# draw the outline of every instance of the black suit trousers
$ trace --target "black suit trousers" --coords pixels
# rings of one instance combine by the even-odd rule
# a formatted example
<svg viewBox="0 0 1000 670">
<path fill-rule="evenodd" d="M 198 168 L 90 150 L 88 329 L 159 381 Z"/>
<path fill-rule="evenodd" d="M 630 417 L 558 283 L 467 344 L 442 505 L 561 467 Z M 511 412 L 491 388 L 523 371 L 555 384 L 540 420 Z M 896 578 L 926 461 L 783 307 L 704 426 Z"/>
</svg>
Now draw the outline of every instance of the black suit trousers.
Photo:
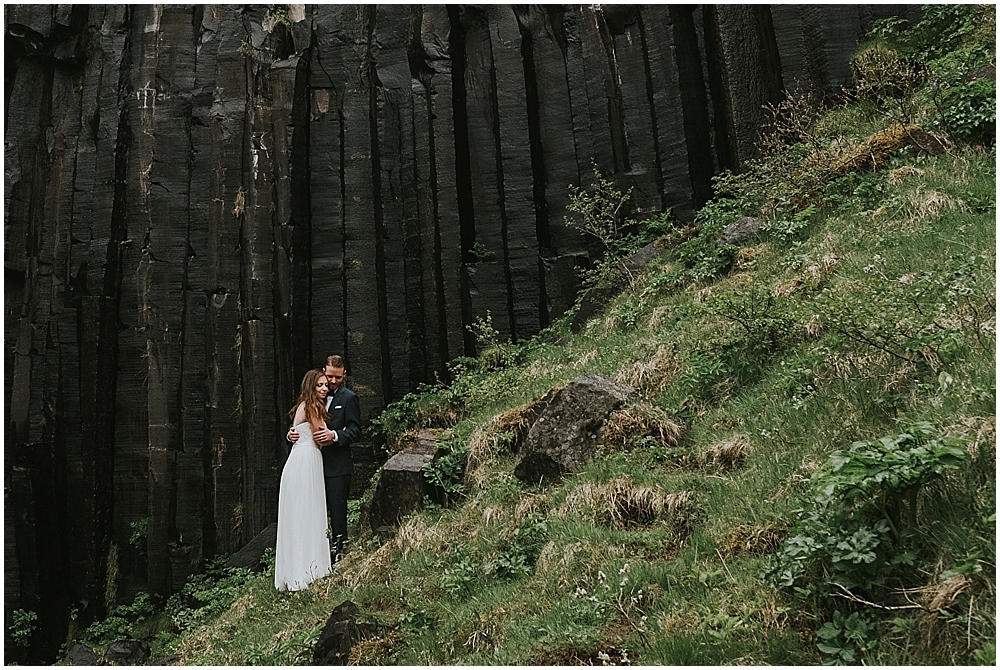
<svg viewBox="0 0 1000 670">
<path fill-rule="evenodd" d="M 343 540 L 347 538 L 348 524 L 348 509 L 347 505 L 351 479 L 351 474 L 332 476 L 325 476 L 326 501 L 332 530 L 333 540 L 332 544 L 338 548 L 342 547 Z"/>
</svg>

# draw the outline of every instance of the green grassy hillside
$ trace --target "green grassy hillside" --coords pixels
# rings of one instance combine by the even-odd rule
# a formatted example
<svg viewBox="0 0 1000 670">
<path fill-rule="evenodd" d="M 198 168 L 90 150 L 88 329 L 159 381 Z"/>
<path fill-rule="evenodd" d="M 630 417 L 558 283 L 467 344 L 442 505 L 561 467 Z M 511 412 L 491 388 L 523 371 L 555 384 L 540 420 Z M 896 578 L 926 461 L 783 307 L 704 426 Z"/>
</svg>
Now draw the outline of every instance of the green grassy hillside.
<svg viewBox="0 0 1000 670">
<path fill-rule="evenodd" d="M 447 508 L 428 503 L 384 543 L 368 531 L 361 500 L 349 552 L 332 575 L 291 596 L 274 592 L 271 576 L 210 573 L 167 608 L 183 633 L 160 633 L 155 653 L 174 649 L 187 664 L 308 664 L 312 645 L 332 608 L 348 598 L 360 606 L 360 619 L 386 625 L 387 636 L 355 646 L 351 661 L 362 664 L 918 664 L 994 663 L 996 617 L 995 83 L 964 76 L 994 59 L 995 9 L 942 5 L 911 31 L 883 23 L 855 59 L 858 82 L 850 99 L 824 109 L 812 96 L 794 96 L 774 110 L 778 132 L 763 141 L 766 156 L 738 175 L 720 177 L 716 195 L 691 226 L 674 226 L 657 241 L 661 254 L 625 289 L 575 335 L 568 318 L 525 344 L 498 343 L 485 318 L 476 330 L 484 349 L 479 358 L 456 361 L 454 382 L 406 397 L 383 415 L 381 425 L 393 440 L 409 429 L 435 428 L 450 451 L 431 475 L 452 492 Z M 584 470 L 542 487 L 523 484 L 512 475 L 525 406 L 560 384 L 593 371 L 632 385 L 636 398 L 605 431 L 603 448 Z M 765 221 L 758 236 L 739 248 L 714 244 L 721 229 L 744 215 Z M 147 618 L 148 631 L 162 625 L 167 614 Z M 617 281 L 614 271 L 594 274 L 595 281 Z"/>
</svg>

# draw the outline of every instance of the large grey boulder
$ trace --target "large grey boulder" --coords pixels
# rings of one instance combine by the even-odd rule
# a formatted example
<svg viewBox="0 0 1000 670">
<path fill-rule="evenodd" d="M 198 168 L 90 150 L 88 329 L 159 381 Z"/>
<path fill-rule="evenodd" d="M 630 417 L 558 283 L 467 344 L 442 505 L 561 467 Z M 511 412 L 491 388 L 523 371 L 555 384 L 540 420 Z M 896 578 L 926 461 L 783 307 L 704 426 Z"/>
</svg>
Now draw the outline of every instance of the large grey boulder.
<svg viewBox="0 0 1000 670">
<path fill-rule="evenodd" d="M 536 483 L 558 479 L 568 473 L 578 470 L 590 460 L 601 442 L 601 433 L 610 414 L 624 404 L 632 389 L 595 373 L 579 376 L 558 392 L 532 426 L 519 452 L 520 456 L 514 472 L 515 476 L 524 481 Z"/>
<path fill-rule="evenodd" d="M 390 458 L 383 466 L 382 473 L 371 503 L 369 518 L 372 529 L 378 533 L 386 533 L 399 524 L 403 517 L 420 507 L 425 496 L 435 495 L 435 491 L 426 479 L 423 472 L 424 466 L 436 460 L 442 452 L 438 447 L 436 433 L 424 431 L 408 438 L 402 450 Z"/>
</svg>

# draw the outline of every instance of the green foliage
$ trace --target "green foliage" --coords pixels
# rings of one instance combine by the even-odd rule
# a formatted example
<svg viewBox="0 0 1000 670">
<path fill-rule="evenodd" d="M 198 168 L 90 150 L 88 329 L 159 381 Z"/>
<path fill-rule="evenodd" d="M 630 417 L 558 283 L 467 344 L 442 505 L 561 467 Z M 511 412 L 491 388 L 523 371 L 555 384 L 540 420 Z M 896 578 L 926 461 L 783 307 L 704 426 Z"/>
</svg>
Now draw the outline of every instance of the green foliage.
<svg viewBox="0 0 1000 670">
<path fill-rule="evenodd" d="M 548 525 L 544 514 L 532 511 L 514 531 L 513 541 L 507 543 L 496 558 L 484 566 L 485 573 L 489 575 L 495 575 L 501 578 L 510 579 L 530 575 L 542 547 L 548 536 Z"/>
<path fill-rule="evenodd" d="M 845 616 L 838 610 L 834 612 L 833 620 L 826 622 L 815 634 L 821 641 L 817 643 L 817 647 L 824 656 L 824 665 L 857 664 L 862 654 L 872 648 L 873 644 L 871 637 L 872 629 L 869 622 L 861 615 L 855 612 Z"/>
<path fill-rule="evenodd" d="M 265 572 L 272 575 L 274 574 L 276 559 L 276 552 L 274 548 L 269 547 L 262 553 L 260 561 L 265 567 Z M 352 501 L 349 500 L 349 508 Z"/>
<path fill-rule="evenodd" d="M 852 63 L 854 71 L 855 92 L 862 99 L 871 99 L 883 113 L 896 122 L 903 124 L 913 123 L 919 107 L 913 95 L 925 79 L 924 69 L 903 58 L 897 50 L 884 43 L 876 42 L 866 47 L 856 55 Z"/>
<path fill-rule="evenodd" d="M 790 218 L 766 221 L 761 225 L 761 232 L 765 233 L 767 237 L 785 245 L 800 237 L 808 225 L 810 217 L 815 213 L 814 205 L 809 205 L 803 210 L 793 213 Z"/>
<path fill-rule="evenodd" d="M 287 8 L 285 6 L 273 5 L 268 5 L 267 14 L 273 19 L 276 25 L 281 25 L 287 28 L 291 28 L 291 22 L 287 12 Z"/>
<path fill-rule="evenodd" d="M 931 62 L 969 47 L 982 48 L 981 41 L 992 38 L 991 23 L 995 31 L 995 9 L 989 5 L 955 5 L 932 4 L 921 6 L 921 19 L 911 30 L 896 30 L 893 36 L 903 49 L 906 57 L 914 61 Z"/>
<path fill-rule="evenodd" d="M 584 290 L 599 287 L 620 287 L 635 280 L 635 273 L 626 262 L 629 257 L 650 242 L 669 231 L 672 226 L 668 212 L 661 213 L 640 223 L 625 217 L 624 208 L 631 196 L 632 188 L 624 192 L 617 189 L 613 180 L 606 178 L 593 163 L 594 179 L 589 189 L 569 185 L 569 203 L 565 208 L 577 217 L 565 217 L 566 225 L 576 229 L 600 243 L 602 250 L 601 257 L 588 269 L 582 272 Z"/>
<path fill-rule="evenodd" d="M 723 294 L 712 299 L 708 307 L 709 313 L 718 315 L 740 326 L 759 348 L 771 348 L 780 340 L 788 336 L 794 321 L 787 313 L 787 309 L 767 288 L 757 284 L 753 284 L 745 289 Z"/>
<path fill-rule="evenodd" d="M 37 621 L 37 614 L 33 611 L 29 611 L 21 609 L 16 609 L 11 613 L 12 621 L 9 630 L 12 639 L 16 645 L 23 647 L 28 646 L 31 638 L 37 628 L 35 621 Z"/>
<path fill-rule="evenodd" d="M 439 562 L 438 567 L 443 567 L 440 579 L 441 586 L 446 592 L 455 597 L 465 594 L 482 574 L 482 565 L 460 547 L 456 547 L 453 551 L 450 562 L 446 566 L 443 561 Z"/>
<path fill-rule="evenodd" d="M 216 617 L 227 609 L 241 592 L 251 575 L 248 569 L 223 568 L 227 556 L 218 556 L 207 564 L 204 572 L 190 576 L 181 591 L 170 596 L 164 609 L 177 627 L 182 630 L 190 629 L 199 626 Z"/>
<path fill-rule="evenodd" d="M 134 637 L 138 625 L 150 618 L 156 613 L 156 607 L 150 595 L 144 592 L 138 592 L 130 605 L 119 605 L 104 619 L 89 625 L 82 635 L 82 639 L 90 644 L 105 645 L 125 637 Z"/>
<path fill-rule="evenodd" d="M 487 260 L 495 255 L 491 250 L 482 243 L 477 241 L 472 246 L 469 250 L 470 255 L 477 261 Z"/>
<path fill-rule="evenodd" d="M 972 658 L 976 665 L 980 665 L 994 667 L 996 666 L 996 648 L 995 644 L 987 644 L 982 647 L 973 651 Z"/>
<path fill-rule="evenodd" d="M 697 234 L 680 244 L 674 255 L 684 268 L 681 278 L 695 282 L 714 277 L 730 266 L 737 247 L 730 245 L 719 244 L 719 237 L 729 221 L 722 218 L 712 218 L 699 214 L 700 224 Z"/>
<path fill-rule="evenodd" d="M 131 522 L 130 526 L 133 530 L 133 532 L 129 539 L 129 544 L 138 549 L 144 549 L 146 540 L 148 533 L 148 518 L 144 518 L 137 521 Z"/>
<path fill-rule="evenodd" d="M 396 437 L 407 431 L 413 426 L 416 403 L 421 399 L 423 391 L 408 393 L 402 398 L 391 403 L 377 416 L 370 422 L 385 435 L 391 437 Z"/>
<path fill-rule="evenodd" d="M 878 21 L 870 36 L 877 40 L 855 59 L 859 93 L 884 99 L 893 97 L 896 107 L 908 106 L 911 118 L 924 97 L 930 97 L 936 110 L 937 122 L 950 136 L 961 141 L 991 144 L 995 141 L 995 81 L 987 78 L 968 79 L 971 72 L 990 63 L 995 56 L 995 9 L 989 5 L 923 5 L 921 21 L 909 29 L 902 20 L 896 19 Z M 917 91 L 918 86 L 924 86 L 923 94 Z"/>
<path fill-rule="evenodd" d="M 994 80 L 982 78 L 967 82 L 963 82 L 943 88 L 940 92 L 939 103 L 943 124 L 951 136 L 960 140 L 985 144 L 992 144 L 996 137 L 996 84 Z"/>
<path fill-rule="evenodd" d="M 907 547 L 907 538 L 917 528 L 917 496 L 926 485 L 942 476 L 946 470 L 958 468 L 969 456 L 962 446 L 967 438 L 939 436 L 925 421 L 900 434 L 869 441 L 857 441 L 847 450 L 835 451 L 812 478 L 817 492 L 810 510 L 799 512 L 799 522 L 768 568 L 768 579 L 776 586 L 793 586 L 802 578 L 816 582 L 820 574 L 830 575 L 805 588 L 822 591 L 832 585 L 849 589 L 858 586 L 869 589 L 882 584 L 897 566 L 911 564 L 916 556 Z"/>
<path fill-rule="evenodd" d="M 249 37 L 246 37 L 237 49 L 237 53 L 241 56 L 245 58 L 251 57 L 254 53 L 255 50 Z M 242 216 L 243 208 L 242 187 L 238 196 L 237 203 L 238 203 L 237 207 L 234 207 L 233 214 L 236 217 Z"/>
<path fill-rule="evenodd" d="M 465 490 L 463 479 L 467 461 L 468 451 L 468 442 L 453 436 L 451 440 L 444 442 L 441 446 L 445 452 L 439 458 L 424 465 L 423 472 L 425 479 L 432 485 L 444 493 L 446 503 L 454 498 L 463 494 Z"/>
</svg>

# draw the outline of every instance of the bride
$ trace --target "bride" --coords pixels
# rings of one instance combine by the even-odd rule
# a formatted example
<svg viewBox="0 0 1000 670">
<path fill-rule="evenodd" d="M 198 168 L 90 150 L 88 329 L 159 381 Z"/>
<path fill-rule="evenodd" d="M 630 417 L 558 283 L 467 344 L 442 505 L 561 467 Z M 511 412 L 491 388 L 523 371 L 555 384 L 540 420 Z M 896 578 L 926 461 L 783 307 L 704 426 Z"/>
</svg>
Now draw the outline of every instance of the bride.
<svg viewBox="0 0 1000 670">
<path fill-rule="evenodd" d="M 298 403 L 288 412 L 301 438 L 294 443 L 281 475 L 279 491 L 275 573 L 275 588 L 281 591 L 297 591 L 305 588 L 313 581 L 329 573 L 332 567 L 327 529 L 327 517 L 322 455 L 312 436 L 314 430 L 325 427 L 326 416 L 325 401 L 328 390 L 327 378 L 322 370 L 311 370 L 303 377 Z"/>
</svg>

